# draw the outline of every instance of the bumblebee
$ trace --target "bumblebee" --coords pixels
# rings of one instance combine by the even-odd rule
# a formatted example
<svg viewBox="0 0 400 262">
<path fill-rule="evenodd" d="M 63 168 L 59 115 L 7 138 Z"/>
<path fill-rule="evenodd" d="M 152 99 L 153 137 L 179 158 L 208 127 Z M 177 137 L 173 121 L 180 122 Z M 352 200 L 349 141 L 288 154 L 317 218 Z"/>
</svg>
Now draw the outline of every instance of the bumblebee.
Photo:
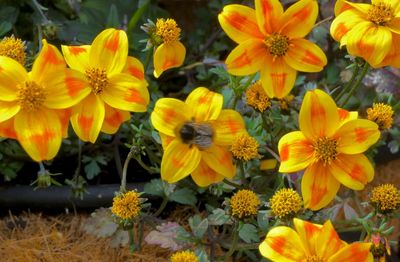
<svg viewBox="0 0 400 262">
<path fill-rule="evenodd" d="M 181 138 L 183 143 L 192 145 L 196 145 L 199 149 L 203 150 L 208 148 L 211 147 L 212 143 L 213 131 L 212 126 L 208 123 L 204 123 L 186 122 L 181 128 L 179 132 Z"/>
</svg>

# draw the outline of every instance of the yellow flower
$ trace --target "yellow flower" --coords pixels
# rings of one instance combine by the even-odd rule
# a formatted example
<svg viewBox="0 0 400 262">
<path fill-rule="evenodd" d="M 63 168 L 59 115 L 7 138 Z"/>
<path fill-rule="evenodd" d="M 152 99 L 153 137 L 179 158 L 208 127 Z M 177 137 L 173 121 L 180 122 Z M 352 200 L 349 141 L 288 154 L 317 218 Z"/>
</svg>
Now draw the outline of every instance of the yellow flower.
<svg viewBox="0 0 400 262">
<path fill-rule="evenodd" d="M 261 160 L 260 163 L 260 170 L 271 170 L 275 169 L 278 163 L 276 159 L 264 159 L 266 160 Z"/>
<path fill-rule="evenodd" d="M 265 110 L 271 106 L 271 102 L 262 86 L 260 81 L 257 81 L 247 89 L 245 94 L 246 98 L 247 104 L 260 112 L 264 112 Z"/>
<path fill-rule="evenodd" d="M 197 256 L 196 256 L 194 252 L 190 251 L 186 250 L 188 251 L 180 251 L 173 254 L 170 259 L 170 262 L 197 262 L 199 261 Z"/>
<path fill-rule="evenodd" d="M 11 58 L 15 60 L 24 66 L 25 62 L 25 57 L 26 57 L 24 44 L 21 39 L 12 36 L 10 37 L 4 37 L 0 42 L 0 56 L 6 56 Z"/>
<path fill-rule="evenodd" d="M 207 186 L 213 183 L 219 182 L 225 178 L 232 178 L 236 171 L 229 148 L 237 135 L 246 132 L 243 119 L 239 113 L 233 110 L 222 110 L 223 98 L 221 94 L 212 92 L 202 86 L 192 91 L 184 102 L 173 98 L 161 98 L 156 102 L 154 110 L 151 115 L 151 121 L 156 130 L 160 132 L 164 150 L 161 166 L 161 177 L 169 183 L 174 183 L 184 178 L 190 174 L 197 185 L 202 186 Z"/>
<path fill-rule="evenodd" d="M 372 108 L 368 108 L 367 111 L 367 115 L 368 119 L 374 122 L 379 126 L 380 130 L 385 130 L 391 128 L 393 121 L 393 116 L 394 112 L 391 106 L 387 104 L 381 103 L 374 103 Z"/>
<path fill-rule="evenodd" d="M 371 121 L 363 119 L 357 119 L 357 114 L 353 114 L 342 109 L 338 109 L 333 99 L 320 89 L 306 92 L 299 114 L 299 124 L 300 130 L 286 134 L 280 140 L 278 146 L 281 162 L 279 171 L 283 173 L 296 172 L 305 169 L 301 186 L 305 207 L 315 210 L 325 207 L 335 196 L 341 184 L 355 190 L 360 190 L 373 179 L 374 169 L 369 160 L 363 153 L 380 138 L 379 126 Z"/>
<path fill-rule="evenodd" d="M 154 70 L 153 75 L 157 78 L 165 71 L 168 69 L 181 66 L 185 58 L 186 53 L 186 49 L 183 44 L 179 41 L 181 29 L 178 26 L 175 20 L 169 18 L 167 19 L 157 19 L 155 27 L 152 31 L 154 35 L 153 38 L 157 39 L 156 43 L 156 48 L 153 59 L 154 66 Z"/>
<path fill-rule="evenodd" d="M 283 7 L 279 0 L 255 0 L 255 9 L 240 5 L 226 5 L 218 17 L 221 27 L 232 40 L 239 44 L 229 55 L 226 60 L 228 72 L 234 75 L 249 75 L 260 71 L 260 78 L 263 87 L 270 98 L 276 97 L 281 98 L 287 95 L 293 87 L 296 79 L 297 71 L 308 72 L 320 72 L 327 63 L 327 59 L 323 51 L 315 44 L 303 38 L 313 29 L 318 13 L 318 3 L 314 0 L 301 0 L 292 5 L 284 12 Z"/>
<path fill-rule="evenodd" d="M 330 30 L 332 37 L 337 41 L 339 41 L 341 46 L 346 46 L 347 50 L 350 54 L 364 58 L 370 65 L 376 68 L 386 66 L 400 67 L 400 9 L 398 8 L 399 0 L 372 0 L 371 4 L 361 3 L 355 3 L 348 1 L 340 0 L 336 2 L 335 12 L 336 17 L 332 23 Z"/>
<path fill-rule="evenodd" d="M 140 214 L 141 208 L 140 196 L 138 192 L 134 191 L 129 191 L 127 192 L 114 197 L 113 200 L 112 208 L 111 209 L 112 213 L 122 219 L 132 219 L 136 217 Z"/>
<path fill-rule="evenodd" d="M 370 199 L 371 204 L 381 213 L 389 213 L 394 211 L 399 208 L 400 208 L 400 191 L 392 184 L 384 184 L 373 188 Z"/>
<path fill-rule="evenodd" d="M 259 145 L 256 139 L 244 133 L 236 137 L 230 149 L 233 155 L 236 159 L 244 161 L 248 161 L 259 157 L 258 150 Z"/>
<path fill-rule="evenodd" d="M 248 217 L 257 215 L 258 210 L 261 203 L 259 198 L 258 197 L 253 191 L 244 189 L 240 190 L 233 195 L 230 200 L 230 206 L 232 214 L 232 216 L 241 219 Z"/>
<path fill-rule="evenodd" d="M 130 119 L 130 112 L 146 112 L 149 101 L 149 94 L 146 87 L 147 83 L 144 79 L 143 68 L 142 64 L 136 58 L 128 57 L 128 40 L 125 32 L 121 30 L 111 29 L 106 29 L 99 34 L 94 40 L 92 45 L 72 46 L 62 46 L 62 50 L 67 63 L 69 67 L 80 72 L 84 80 L 78 84 L 84 87 L 85 98 L 77 105 L 72 108 L 71 122 L 73 129 L 81 140 L 94 143 L 99 135 L 100 131 L 110 134 L 115 133 L 123 121 Z"/>
<path fill-rule="evenodd" d="M 270 204 L 273 214 L 278 218 L 286 220 L 291 219 L 299 212 L 302 207 L 303 203 L 302 199 L 296 191 L 290 188 L 282 188 L 274 194 L 270 200 Z"/>
<path fill-rule="evenodd" d="M 53 46 L 48 44 L 43 40 L 43 47 L 33 64 L 32 71 L 28 73 L 22 65 L 15 60 L 4 56 L 0 56 L 0 135 L 11 138 L 16 138 L 33 160 L 37 161 L 48 160 L 54 158 L 60 148 L 62 137 L 66 130 L 65 116 L 69 113 L 64 110 L 78 103 L 85 96 L 84 87 L 79 83 L 84 80 L 80 74 L 72 70 L 66 68 L 65 62 L 60 52 Z"/>
<path fill-rule="evenodd" d="M 295 229 L 284 226 L 273 227 L 268 233 L 265 240 L 259 246 L 260 253 L 265 257 L 274 262 L 338 262 L 346 261 L 369 262 L 373 262 L 373 256 L 369 251 L 371 243 L 356 243 L 348 244 L 340 239 L 331 222 L 327 221 L 322 225 L 314 224 L 309 222 L 294 218 L 293 222 Z"/>
</svg>

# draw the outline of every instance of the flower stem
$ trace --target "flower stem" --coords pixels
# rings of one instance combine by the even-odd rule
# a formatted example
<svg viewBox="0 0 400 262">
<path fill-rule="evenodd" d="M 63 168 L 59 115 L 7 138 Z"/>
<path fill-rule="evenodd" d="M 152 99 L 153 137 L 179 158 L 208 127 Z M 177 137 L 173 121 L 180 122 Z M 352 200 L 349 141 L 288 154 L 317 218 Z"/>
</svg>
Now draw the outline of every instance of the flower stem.
<svg viewBox="0 0 400 262">
<path fill-rule="evenodd" d="M 155 48 L 150 48 L 147 54 L 144 67 L 144 72 L 146 72 L 150 62 L 151 56 L 152 58 L 153 50 Z"/>
<path fill-rule="evenodd" d="M 156 212 L 154 213 L 154 217 L 156 217 L 160 215 L 165 208 L 169 200 L 168 197 L 164 196 L 163 199 L 163 200 L 160 206 Z"/>
<path fill-rule="evenodd" d="M 134 236 L 134 230 L 135 229 L 131 228 L 128 230 L 129 240 L 129 247 L 132 254 L 136 249 L 135 241 Z"/>
<path fill-rule="evenodd" d="M 126 190 L 126 183 L 127 171 L 130 160 L 134 157 L 132 152 L 130 151 L 127 156 L 124 163 L 122 174 L 121 185 L 120 190 L 121 192 L 125 192 Z"/>
<path fill-rule="evenodd" d="M 223 182 L 228 185 L 229 185 L 238 189 L 242 189 L 243 187 L 243 186 L 236 183 L 230 181 L 226 179 L 224 179 Z"/>
<path fill-rule="evenodd" d="M 344 86 L 342 90 L 335 98 L 336 101 L 339 101 L 341 97 L 345 94 L 354 82 L 359 72 L 360 68 L 358 63 L 356 61 L 354 64 L 354 68 L 353 73 L 351 78 Z"/>
<path fill-rule="evenodd" d="M 233 236 L 232 241 L 229 249 L 225 256 L 224 260 L 227 261 L 229 261 L 229 259 L 233 254 L 236 249 L 239 235 L 238 224 L 237 222 L 234 222 L 233 231 L 232 230 Z"/>
<path fill-rule="evenodd" d="M 355 92 L 357 91 L 361 84 L 369 69 L 369 65 L 366 61 L 362 68 L 361 74 L 360 76 L 352 87 L 352 89 L 351 89 L 343 103 L 342 102 L 341 107 L 344 107 Z"/>
</svg>

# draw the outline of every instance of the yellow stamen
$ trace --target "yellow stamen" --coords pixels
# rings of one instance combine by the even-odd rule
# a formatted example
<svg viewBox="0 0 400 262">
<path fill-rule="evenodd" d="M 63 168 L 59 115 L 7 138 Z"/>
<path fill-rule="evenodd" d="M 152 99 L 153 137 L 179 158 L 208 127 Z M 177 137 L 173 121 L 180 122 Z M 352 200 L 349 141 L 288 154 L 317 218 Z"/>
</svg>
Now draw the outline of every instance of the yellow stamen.
<svg viewBox="0 0 400 262">
<path fill-rule="evenodd" d="M 194 252 L 190 251 L 181 251 L 173 254 L 170 259 L 171 262 L 198 262 L 198 259 Z"/>
<path fill-rule="evenodd" d="M 26 64 L 25 63 L 25 48 L 24 44 L 21 39 L 10 36 L 12 37 L 7 37 L 3 38 L 0 42 L 0 56 L 6 56 L 15 60 L 21 64 L 22 65 Z"/>
<path fill-rule="evenodd" d="M 337 140 L 329 138 L 323 137 L 321 137 L 316 140 L 314 144 L 315 153 L 315 157 L 320 161 L 324 162 L 324 164 L 329 164 L 331 161 L 335 160 L 338 154 L 337 150 L 338 144 Z"/>
<path fill-rule="evenodd" d="M 288 37 L 280 34 L 279 33 L 275 33 L 265 39 L 265 43 L 269 50 L 270 54 L 274 56 L 275 57 L 279 57 L 284 56 L 289 48 L 290 42 Z"/>
<path fill-rule="evenodd" d="M 240 190 L 232 196 L 229 203 L 230 203 L 231 212 L 233 217 L 236 217 L 240 219 L 256 215 L 258 210 L 261 203 L 258 197 L 253 191 L 244 189 Z"/>
<path fill-rule="evenodd" d="M 382 2 L 380 2 L 376 4 L 372 4 L 367 13 L 367 19 L 376 24 L 377 25 L 384 26 L 391 22 L 394 17 L 394 13 L 392 8 L 389 4 Z"/>
<path fill-rule="evenodd" d="M 141 204 L 139 196 L 139 193 L 135 191 L 130 191 L 123 194 L 117 196 L 113 198 L 113 204 L 111 209 L 112 213 L 120 218 L 125 219 L 131 219 L 136 217 L 140 214 L 141 208 Z"/>
<path fill-rule="evenodd" d="M 236 137 L 231 147 L 231 151 L 234 157 L 239 160 L 248 161 L 255 158 L 259 157 L 258 150 L 259 145 L 256 139 L 246 134 L 243 134 Z"/>
<path fill-rule="evenodd" d="M 96 95 L 101 93 L 108 85 L 108 80 L 106 70 L 98 68 L 90 68 L 85 71 L 86 77 L 89 81 L 92 90 Z"/>
<path fill-rule="evenodd" d="M 391 106 L 383 103 L 374 103 L 372 108 L 368 108 L 367 111 L 368 119 L 378 124 L 380 130 L 385 130 L 391 128 L 393 121 L 393 116 L 394 112 Z"/>
<path fill-rule="evenodd" d="M 311 255 L 307 256 L 304 260 L 303 258 L 302 262 L 324 262 L 324 260 L 319 257 L 315 255 Z"/>
<path fill-rule="evenodd" d="M 376 207 L 379 212 L 384 213 L 389 213 L 396 210 L 396 209 L 400 208 L 400 191 L 392 184 L 384 184 L 373 188 L 371 195 L 370 201 L 372 205 Z"/>
<path fill-rule="evenodd" d="M 169 18 L 165 20 L 163 19 L 157 19 L 156 26 L 155 34 L 159 37 L 161 38 L 164 43 L 170 43 L 179 40 L 181 30 L 178 26 L 175 20 Z"/>
<path fill-rule="evenodd" d="M 247 89 L 246 93 L 245 93 L 247 104 L 260 112 L 264 112 L 265 110 L 271 106 L 271 104 L 270 100 L 265 91 L 260 81 L 257 81 Z"/>
<path fill-rule="evenodd" d="M 290 188 L 282 188 L 274 194 L 270 200 L 270 205 L 273 214 L 277 217 L 281 219 L 288 220 L 292 219 L 299 211 L 302 207 L 303 201 L 299 194 L 294 190 Z"/>
<path fill-rule="evenodd" d="M 18 93 L 17 95 L 19 103 L 22 109 L 30 111 L 35 111 L 40 108 L 40 107 L 44 102 L 46 98 L 46 93 L 44 88 L 36 83 L 32 81 L 27 81 L 23 83 L 24 84 L 18 86 Z"/>
</svg>

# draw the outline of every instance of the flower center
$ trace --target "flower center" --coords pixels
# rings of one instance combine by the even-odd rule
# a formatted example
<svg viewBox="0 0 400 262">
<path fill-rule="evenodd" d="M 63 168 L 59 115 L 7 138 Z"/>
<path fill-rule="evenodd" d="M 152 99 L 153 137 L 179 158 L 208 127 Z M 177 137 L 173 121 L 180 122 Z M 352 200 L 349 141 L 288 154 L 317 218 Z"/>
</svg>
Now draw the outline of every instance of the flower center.
<svg viewBox="0 0 400 262">
<path fill-rule="evenodd" d="M 324 137 L 320 137 L 322 138 L 318 138 L 314 144 L 315 154 L 316 152 L 316 157 L 319 161 L 323 161 L 325 165 L 326 164 L 329 164 L 331 161 L 336 159 L 338 153 L 337 150 L 338 143 L 337 140 Z"/>
<path fill-rule="evenodd" d="M 170 43 L 179 40 L 181 30 L 178 26 L 175 20 L 170 18 L 165 20 L 163 19 L 157 19 L 155 32 L 156 36 L 160 37 L 164 43 Z"/>
<path fill-rule="evenodd" d="M 86 78 L 88 79 L 93 92 L 97 95 L 101 93 L 107 86 L 108 84 L 108 80 L 106 71 L 104 69 L 94 68 L 90 68 L 85 71 Z"/>
<path fill-rule="evenodd" d="M 40 107 L 44 102 L 46 98 L 46 93 L 43 87 L 39 85 L 32 81 L 27 81 L 22 84 L 18 86 L 18 92 L 17 97 L 20 105 L 22 109 L 30 111 L 35 111 L 40 108 Z"/>
<path fill-rule="evenodd" d="M 312 256 L 307 256 L 306 258 L 301 261 L 303 262 L 324 262 L 324 260 L 319 257 L 315 255 L 310 255 Z"/>
<path fill-rule="evenodd" d="M 372 4 L 367 13 L 367 19 L 376 24 L 382 26 L 386 25 L 391 22 L 391 21 L 394 17 L 393 9 L 390 5 L 385 3 L 380 2 L 376 4 Z"/>
<path fill-rule="evenodd" d="M 280 34 L 279 33 L 275 33 L 265 39 L 265 43 L 269 50 L 270 54 L 274 56 L 275 57 L 280 57 L 285 55 L 289 47 L 290 42 L 288 37 Z"/>
<path fill-rule="evenodd" d="M 390 105 L 382 103 L 374 103 L 372 108 L 368 108 L 367 111 L 367 118 L 372 121 L 378 124 L 380 130 L 383 130 L 391 128 L 393 121 L 393 116 L 394 112 L 392 107 Z"/>
<path fill-rule="evenodd" d="M 11 58 L 23 65 L 25 64 L 25 48 L 24 44 L 21 39 L 10 36 L 12 37 L 7 37 L 3 38 L 0 42 L 0 56 L 6 56 Z"/>
<path fill-rule="evenodd" d="M 183 143 L 191 145 L 195 145 L 200 148 L 199 149 L 203 150 L 209 148 L 212 144 L 213 130 L 211 125 L 207 123 L 202 123 L 188 122 L 183 125 L 179 131 L 179 134 L 181 139 Z"/>
</svg>

